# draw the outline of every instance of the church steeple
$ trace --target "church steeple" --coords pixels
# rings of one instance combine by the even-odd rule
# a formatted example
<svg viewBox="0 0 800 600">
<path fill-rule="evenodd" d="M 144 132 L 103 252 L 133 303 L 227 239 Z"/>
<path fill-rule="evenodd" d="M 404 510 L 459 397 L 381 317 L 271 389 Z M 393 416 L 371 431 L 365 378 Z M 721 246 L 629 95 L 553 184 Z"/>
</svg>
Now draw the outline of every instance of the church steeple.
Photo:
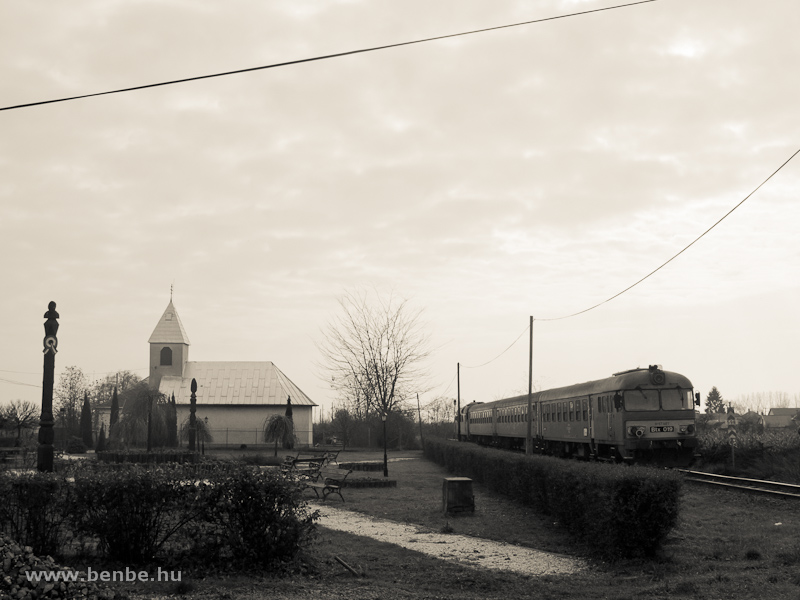
<svg viewBox="0 0 800 600">
<path fill-rule="evenodd" d="M 170 302 L 152 333 L 148 341 L 150 345 L 150 367 L 149 384 L 152 389 L 158 389 L 162 377 L 167 375 L 182 376 L 184 368 L 188 359 L 188 348 L 190 343 L 177 312 L 170 297 Z"/>
</svg>

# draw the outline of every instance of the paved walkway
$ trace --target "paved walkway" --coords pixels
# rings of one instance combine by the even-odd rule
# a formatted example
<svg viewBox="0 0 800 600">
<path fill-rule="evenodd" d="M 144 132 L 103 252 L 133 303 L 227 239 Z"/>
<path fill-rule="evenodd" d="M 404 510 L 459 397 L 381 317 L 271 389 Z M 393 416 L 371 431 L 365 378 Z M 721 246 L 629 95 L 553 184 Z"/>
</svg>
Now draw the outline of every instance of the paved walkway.
<svg viewBox="0 0 800 600">
<path fill-rule="evenodd" d="M 428 532 L 417 527 L 374 518 L 325 505 L 318 505 L 321 514 L 320 525 L 332 529 L 369 537 L 384 542 L 394 544 L 444 560 L 448 560 L 476 568 L 483 568 L 510 571 L 531 576 L 539 576 L 547 574 L 571 574 L 586 568 L 586 563 L 566 556 L 548 553 L 514 545 L 468 536 Z"/>
</svg>

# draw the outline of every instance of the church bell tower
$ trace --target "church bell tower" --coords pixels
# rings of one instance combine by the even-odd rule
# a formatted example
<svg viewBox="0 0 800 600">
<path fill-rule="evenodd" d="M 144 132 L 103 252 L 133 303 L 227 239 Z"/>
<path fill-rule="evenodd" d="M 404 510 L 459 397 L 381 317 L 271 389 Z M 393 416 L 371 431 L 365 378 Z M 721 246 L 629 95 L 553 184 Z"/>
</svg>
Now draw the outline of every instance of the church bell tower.
<svg viewBox="0 0 800 600">
<path fill-rule="evenodd" d="M 149 385 L 151 389 L 158 390 L 162 376 L 182 376 L 188 357 L 188 352 L 190 343 L 177 312 L 171 300 L 149 339 L 150 353 Z"/>
</svg>

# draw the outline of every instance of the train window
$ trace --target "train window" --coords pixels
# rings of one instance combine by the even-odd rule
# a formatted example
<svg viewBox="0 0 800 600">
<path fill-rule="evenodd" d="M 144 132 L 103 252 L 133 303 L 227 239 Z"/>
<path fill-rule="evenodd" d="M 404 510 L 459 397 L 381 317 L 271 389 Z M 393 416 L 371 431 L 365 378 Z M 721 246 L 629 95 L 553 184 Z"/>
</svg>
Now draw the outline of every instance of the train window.
<svg viewBox="0 0 800 600">
<path fill-rule="evenodd" d="M 586 399 L 582 401 L 583 416 L 583 421 L 588 421 L 588 399 Z"/>
<path fill-rule="evenodd" d="M 625 410 L 630 411 L 655 411 L 659 410 L 659 405 L 658 390 L 652 390 L 639 389 L 635 390 L 626 391 L 624 395 Z"/>
<path fill-rule="evenodd" d="M 568 413 L 569 411 L 569 421 L 573 421 L 575 420 L 574 401 L 570 401 L 568 406 L 569 408 Z"/>
<path fill-rule="evenodd" d="M 661 389 L 661 406 L 663 410 L 678 410 L 693 409 L 693 404 L 691 400 L 691 393 L 687 396 L 681 389 L 678 388 L 674 389 Z"/>
</svg>

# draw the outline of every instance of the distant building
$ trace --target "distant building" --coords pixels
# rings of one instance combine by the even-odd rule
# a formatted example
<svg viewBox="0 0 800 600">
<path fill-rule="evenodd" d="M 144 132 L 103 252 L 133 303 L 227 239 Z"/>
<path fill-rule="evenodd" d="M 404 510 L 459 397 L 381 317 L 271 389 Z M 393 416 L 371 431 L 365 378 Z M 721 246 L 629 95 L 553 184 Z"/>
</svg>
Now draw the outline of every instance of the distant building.
<svg viewBox="0 0 800 600">
<path fill-rule="evenodd" d="M 796 408 L 773 408 L 763 417 L 765 427 L 770 428 L 795 428 L 800 426 L 800 409 Z"/>
<path fill-rule="evenodd" d="M 171 299 L 149 339 L 150 355 L 148 385 L 168 397 L 175 396 L 179 426 L 189 418 L 191 380 L 195 379 L 198 385 L 196 418 L 204 420 L 216 444 L 234 445 L 263 443 L 264 422 L 272 415 L 285 414 L 288 398 L 291 398 L 292 416 L 299 445 L 313 445 L 312 410 L 316 404 L 303 392 L 273 363 L 268 361 L 226 362 L 189 362 L 189 339 Z"/>
</svg>

